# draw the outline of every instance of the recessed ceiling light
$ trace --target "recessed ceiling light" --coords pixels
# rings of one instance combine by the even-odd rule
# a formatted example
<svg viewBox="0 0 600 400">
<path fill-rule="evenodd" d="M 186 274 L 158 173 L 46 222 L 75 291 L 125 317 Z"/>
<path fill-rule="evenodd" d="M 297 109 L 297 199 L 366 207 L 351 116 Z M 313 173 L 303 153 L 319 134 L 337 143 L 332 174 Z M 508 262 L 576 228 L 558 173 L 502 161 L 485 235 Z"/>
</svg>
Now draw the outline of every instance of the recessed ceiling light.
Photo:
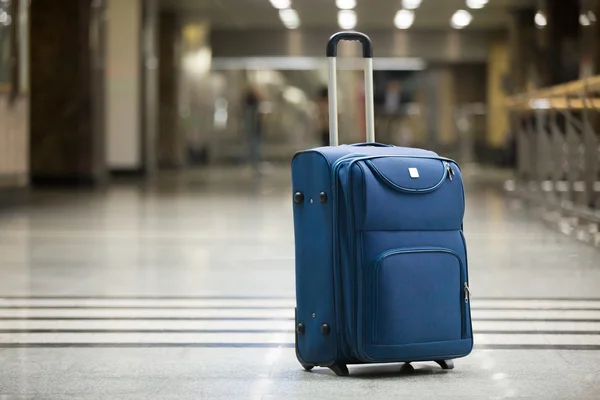
<svg viewBox="0 0 600 400">
<path fill-rule="evenodd" d="M 343 29 L 347 30 L 352 29 L 356 26 L 357 22 L 357 17 L 356 13 L 352 10 L 340 10 L 338 13 L 338 25 Z"/>
<path fill-rule="evenodd" d="M 534 19 L 535 24 L 539 27 L 545 27 L 547 24 L 547 20 L 544 14 L 540 11 L 538 11 L 535 16 Z"/>
<path fill-rule="evenodd" d="M 404 9 L 415 9 L 419 7 L 422 1 L 423 0 L 402 0 L 402 5 Z"/>
<path fill-rule="evenodd" d="M 409 10 L 402 9 L 397 12 L 394 19 L 394 25 L 399 29 L 408 29 L 413 24 L 415 15 L 413 11 Z"/>
<path fill-rule="evenodd" d="M 356 7 L 356 0 L 336 0 L 336 6 L 340 9 L 348 10 L 353 9 Z"/>
<path fill-rule="evenodd" d="M 278 9 L 286 9 L 291 7 L 291 0 L 270 0 L 272 6 Z"/>
<path fill-rule="evenodd" d="M 457 10 L 453 15 L 451 19 L 451 26 L 456 29 L 461 29 L 469 25 L 472 20 L 472 16 L 468 11 L 464 10 Z"/>
<path fill-rule="evenodd" d="M 484 7 L 488 2 L 488 0 L 466 0 L 466 6 L 472 9 L 480 9 Z"/>
<path fill-rule="evenodd" d="M 579 23 L 583 26 L 587 26 L 591 25 L 591 22 L 587 14 L 581 14 L 579 18 Z"/>
<path fill-rule="evenodd" d="M 279 11 L 279 15 L 281 20 L 285 26 L 289 29 L 294 29 L 298 28 L 300 24 L 300 20 L 298 15 L 296 11 L 292 9 L 284 9 Z"/>
</svg>

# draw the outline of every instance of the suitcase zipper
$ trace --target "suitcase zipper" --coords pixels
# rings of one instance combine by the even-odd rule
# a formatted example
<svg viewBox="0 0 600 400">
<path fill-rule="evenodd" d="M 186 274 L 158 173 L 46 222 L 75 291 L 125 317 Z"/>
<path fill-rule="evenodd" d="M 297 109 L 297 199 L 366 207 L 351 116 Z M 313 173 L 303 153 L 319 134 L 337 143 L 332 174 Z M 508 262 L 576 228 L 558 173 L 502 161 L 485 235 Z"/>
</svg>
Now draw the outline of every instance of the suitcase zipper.
<svg viewBox="0 0 600 400">
<path fill-rule="evenodd" d="M 448 162 L 445 162 L 447 171 L 447 175 L 451 182 L 453 179 L 453 177 L 455 174 L 454 170 L 452 168 Z"/>
<path fill-rule="evenodd" d="M 464 282 L 464 295 L 465 303 L 468 303 L 470 295 L 470 290 L 467 282 Z"/>
</svg>

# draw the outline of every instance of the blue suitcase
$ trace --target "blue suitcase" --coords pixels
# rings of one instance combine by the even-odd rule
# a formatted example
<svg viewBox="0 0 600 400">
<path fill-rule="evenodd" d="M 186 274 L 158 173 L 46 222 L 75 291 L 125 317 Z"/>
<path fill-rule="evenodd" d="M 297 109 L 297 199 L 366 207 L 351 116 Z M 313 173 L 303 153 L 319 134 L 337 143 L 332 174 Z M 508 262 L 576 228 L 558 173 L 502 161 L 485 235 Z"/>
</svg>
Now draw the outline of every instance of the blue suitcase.
<svg viewBox="0 0 600 400">
<path fill-rule="evenodd" d="M 374 135 L 372 48 L 370 39 L 360 32 L 339 32 L 328 41 L 329 82 L 330 146 L 311 149 L 297 153 L 292 160 L 293 212 L 294 221 L 296 292 L 295 344 L 298 361 L 307 371 L 317 366 L 330 368 L 338 375 L 348 375 L 347 364 L 388 363 L 405 363 L 403 369 L 412 369 L 410 362 L 432 361 L 447 369 L 453 368 L 452 359 L 467 356 L 473 347 L 468 279 L 466 243 L 462 232 L 465 203 L 462 175 L 457 164 L 430 151 L 375 143 Z M 365 85 L 367 142 L 353 145 L 337 145 L 336 47 L 340 40 L 361 41 L 365 63 Z"/>
</svg>

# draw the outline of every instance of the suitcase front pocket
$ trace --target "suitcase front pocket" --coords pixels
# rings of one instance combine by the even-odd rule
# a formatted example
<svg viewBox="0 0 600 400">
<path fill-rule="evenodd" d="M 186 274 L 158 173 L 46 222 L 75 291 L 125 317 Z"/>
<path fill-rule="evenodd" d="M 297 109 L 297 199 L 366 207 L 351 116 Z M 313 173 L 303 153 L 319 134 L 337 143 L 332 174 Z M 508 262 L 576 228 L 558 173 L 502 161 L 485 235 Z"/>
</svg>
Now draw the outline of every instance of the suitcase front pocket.
<svg viewBox="0 0 600 400">
<path fill-rule="evenodd" d="M 468 310 L 468 288 L 462 262 L 458 254 L 448 249 L 436 248 L 422 248 L 418 249 L 394 249 L 381 254 L 376 260 L 372 274 L 372 332 L 371 343 L 381 346 L 396 346 L 400 345 L 461 340 L 465 336 L 466 326 L 465 314 Z"/>
</svg>

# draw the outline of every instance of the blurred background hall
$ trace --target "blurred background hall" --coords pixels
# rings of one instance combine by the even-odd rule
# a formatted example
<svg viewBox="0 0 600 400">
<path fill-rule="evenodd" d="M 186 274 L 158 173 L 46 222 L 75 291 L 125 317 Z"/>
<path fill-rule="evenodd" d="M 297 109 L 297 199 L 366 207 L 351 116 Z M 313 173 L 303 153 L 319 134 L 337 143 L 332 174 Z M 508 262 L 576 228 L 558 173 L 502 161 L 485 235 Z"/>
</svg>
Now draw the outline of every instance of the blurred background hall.
<svg viewBox="0 0 600 400">
<path fill-rule="evenodd" d="M 130 398 L 291 399 L 391 397 L 486 399 L 494 398 L 597 399 L 600 388 L 600 49 L 600 0 L 0 0 L 0 399 Z M 476 349 L 448 373 L 424 362 L 410 375 L 399 374 L 397 366 L 352 369 L 357 379 L 340 380 L 327 371 L 304 372 L 294 356 L 294 256 L 290 162 L 294 152 L 328 143 L 326 41 L 336 31 L 353 29 L 369 34 L 374 46 L 376 137 L 378 142 L 432 149 L 461 163 L 467 190 L 466 227 Z M 364 142 L 365 131 L 363 73 L 358 44 L 342 42 L 338 53 L 340 143 Z"/>
</svg>

